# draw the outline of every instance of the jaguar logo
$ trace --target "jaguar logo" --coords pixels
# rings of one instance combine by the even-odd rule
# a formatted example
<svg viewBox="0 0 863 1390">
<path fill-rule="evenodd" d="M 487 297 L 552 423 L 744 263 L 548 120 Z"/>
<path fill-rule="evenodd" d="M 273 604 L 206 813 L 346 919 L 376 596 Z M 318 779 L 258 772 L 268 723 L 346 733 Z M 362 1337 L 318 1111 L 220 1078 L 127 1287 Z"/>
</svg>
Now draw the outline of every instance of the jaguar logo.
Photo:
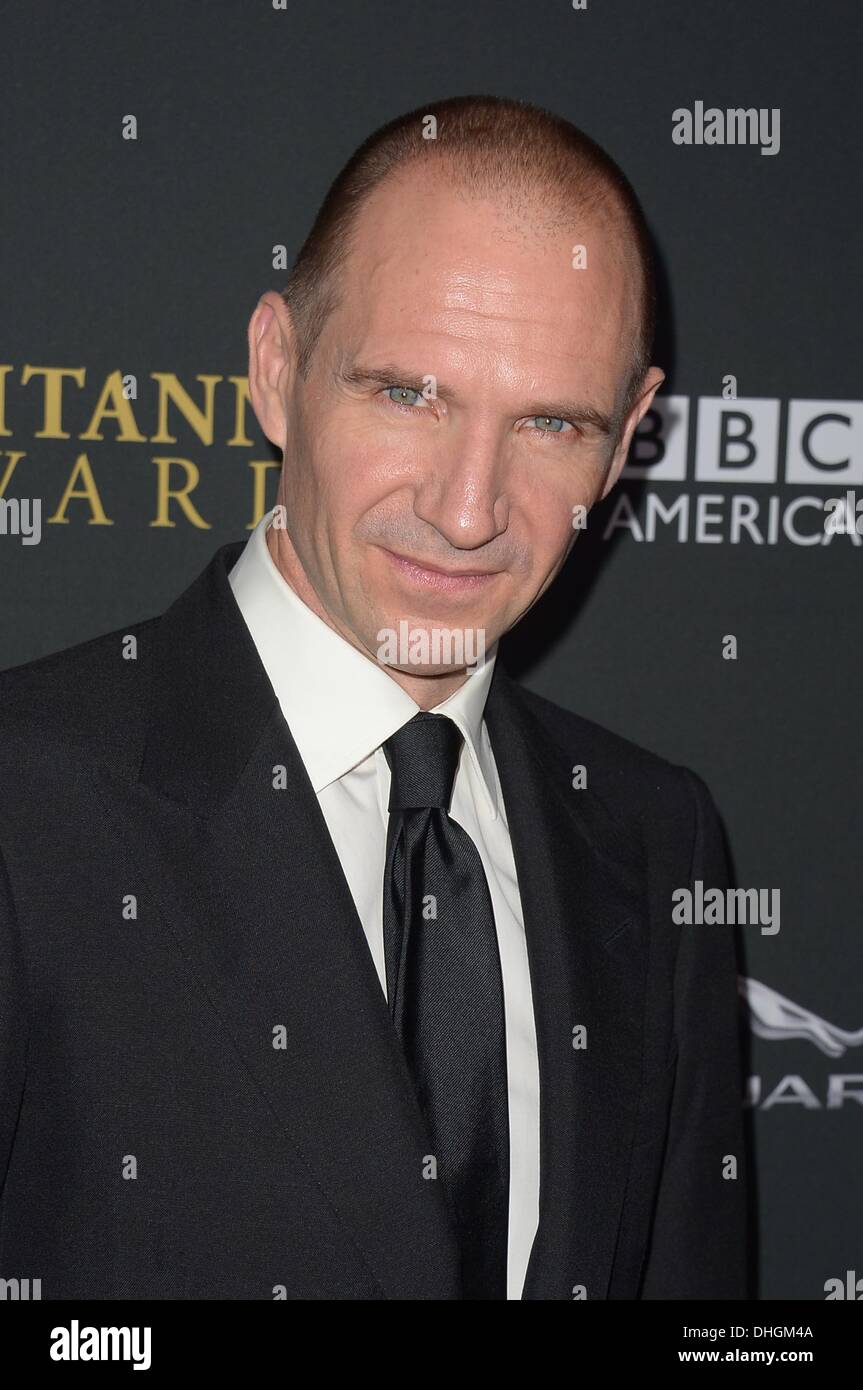
<svg viewBox="0 0 863 1390">
<path fill-rule="evenodd" d="M 748 977 L 739 977 L 739 991 L 748 1008 L 751 1031 L 758 1037 L 768 1040 L 779 1040 L 797 1038 L 810 1041 L 826 1055 L 834 1058 L 842 1056 L 848 1048 L 863 1045 L 863 1028 L 856 1031 L 848 1031 L 837 1027 L 797 1004 L 762 983 Z"/>
</svg>

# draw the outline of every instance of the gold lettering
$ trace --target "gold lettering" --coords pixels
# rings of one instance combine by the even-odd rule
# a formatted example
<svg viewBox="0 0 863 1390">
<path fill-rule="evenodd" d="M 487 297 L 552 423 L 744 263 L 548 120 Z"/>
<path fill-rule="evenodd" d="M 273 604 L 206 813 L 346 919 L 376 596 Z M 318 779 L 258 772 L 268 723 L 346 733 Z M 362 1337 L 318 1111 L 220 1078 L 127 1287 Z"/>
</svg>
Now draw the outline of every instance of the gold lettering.
<svg viewBox="0 0 863 1390">
<path fill-rule="evenodd" d="M 8 451 L 9 462 L 0 482 L 0 498 L 4 497 L 6 488 L 10 482 L 18 462 L 27 455 L 23 452 L 18 452 Z"/>
<path fill-rule="evenodd" d="M 8 365 L 0 365 L 0 435 L 9 436 L 12 432 L 5 428 L 6 385 L 6 378 L 9 372 L 13 370 L 12 364 Z"/>
<path fill-rule="evenodd" d="M 22 385 L 27 385 L 32 378 L 44 376 L 44 409 L 43 428 L 35 434 L 37 438 L 67 439 L 71 436 L 62 429 L 62 395 L 63 379 L 69 377 L 73 379 L 78 387 L 83 387 L 86 375 L 85 368 L 74 369 L 62 368 L 34 367 L 28 365 L 23 368 Z"/>
<path fill-rule="evenodd" d="M 214 424 L 213 417 L 215 384 L 224 379 L 218 375 L 197 375 L 196 380 L 205 386 L 205 405 L 203 410 L 196 404 L 174 374 L 154 372 L 150 376 L 158 383 L 159 388 L 157 433 L 152 438 L 152 442 L 165 443 L 177 443 L 176 437 L 168 433 L 167 420 L 169 402 L 173 404 L 205 445 L 212 445 L 214 440 Z"/>
<path fill-rule="evenodd" d="M 65 514 L 69 501 L 74 498 L 89 500 L 92 515 L 87 524 L 104 525 L 115 524 L 105 514 L 87 455 L 82 452 L 76 461 L 64 492 L 55 514 L 47 519 L 49 524 L 69 524 L 69 519 Z M 80 476 L 82 484 L 80 489 L 74 487 Z"/>
<path fill-rule="evenodd" d="M 197 466 L 189 460 L 179 458 L 157 457 L 152 459 L 158 470 L 157 505 L 156 519 L 148 523 L 152 527 L 174 527 L 177 523 L 169 519 L 169 504 L 172 499 L 178 502 L 185 515 L 192 525 L 200 529 L 210 529 L 210 525 L 200 516 L 188 494 L 197 487 L 200 475 Z M 172 465 L 176 465 L 185 471 L 186 479 L 185 485 L 179 488 L 171 488 L 170 483 L 170 474 Z"/>
<path fill-rule="evenodd" d="M 230 376 L 226 379 L 235 386 L 235 411 L 234 434 L 226 443 L 231 446 L 244 446 L 251 447 L 252 441 L 245 432 L 246 416 L 246 408 L 251 401 L 247 377 Z"/>
<path fill-rule="evenodd" d="M 79 437 L 83 440 L 100 440 L 104 438 L 97 428 L 105 418 L 113 418 L 119 422 L 120 428 L 115 439 L 124 442 L 146 442 L 146 436 L 141 433 L 137 426 L 130 401 L 124 397 L 121 372 L 117 369 L 105 379 L 103 389 L 87 428 Z M 113 401 L 113 407 L 109 409 L 108 400 Z"/>
</svg>

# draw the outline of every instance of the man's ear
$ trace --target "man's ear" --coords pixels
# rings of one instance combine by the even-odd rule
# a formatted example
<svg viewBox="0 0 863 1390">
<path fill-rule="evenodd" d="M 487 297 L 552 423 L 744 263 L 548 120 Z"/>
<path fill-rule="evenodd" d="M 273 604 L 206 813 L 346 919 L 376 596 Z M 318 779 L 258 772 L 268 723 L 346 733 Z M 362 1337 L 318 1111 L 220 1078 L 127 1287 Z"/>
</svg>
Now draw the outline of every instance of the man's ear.
<svg viewBox="0 0 863 1390">
<path fill-rule="evenodd" d="M 250 397 L 258 421 L 266 437 L 280 450 L 284 450 L 286 439 L 286 396 L 296 368 L 296 337 L 288 309 L 281 296 L 276 291 L 267 291 L 260 300 L 251 317 L 248 328 Z"/>
<path fill-rule="evenodd" d="M 648 411 L 658 388 L 665 379 L 665 375 L 659 367 L 651 366 L 645 374 L 640 394 L 632 406 L 624 424 L 622 433 L 611 462 L 603 489 L 598 501 L 603 500 L 610 492 L 617 482 L 627 458 L 633 434 L 644 414 Z"/>
</svg>

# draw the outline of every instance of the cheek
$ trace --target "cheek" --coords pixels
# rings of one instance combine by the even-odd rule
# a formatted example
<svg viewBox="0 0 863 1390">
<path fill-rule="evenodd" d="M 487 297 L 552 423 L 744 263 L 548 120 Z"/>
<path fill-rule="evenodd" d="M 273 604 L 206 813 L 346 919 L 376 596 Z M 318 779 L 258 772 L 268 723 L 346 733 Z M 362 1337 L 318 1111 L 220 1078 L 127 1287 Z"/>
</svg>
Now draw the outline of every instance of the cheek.
<svg viewBox="0 0 863 1390">
<path fill-rule="evenodd" d="M 370 430 L 323 398 L 306 404 L 291 434 L 284 475 L 287 507 L 292 520 L 290 528 L 295 551 L 320 592 L 328 594 L 335 609 L 341 611 L 346 595 L 362 590 L 365 559 L 360 538 L 362 520 L 376 507 L 388 490 L 382 479 L 387 470 L 382 465 L 388 450 L 381 448 L 380 432 Z"/>
<path fill-rule="evenodd" d="M 414 422 L 390 422 L 385 415 L 369 407 L 360 419 L 347 419 L 340 434 L 340 443 L 356 470 L 367 482 L 369 486 L 386 490 L 412 479 L 435 466 L 436 443 L 428 428 Z"/>
<path fill-rule="evenodd" d="M 369 445 L 364 448 L 340 429 L 338 419 L 319 411 L 314 420 L 306 423 L 304 429 L 294 436 L 294 448 L 290 451 L 285 472 L 285 483 L 289 499 L 294 505 L 294 514 L 302 517 L 304 526 L 315 530 L 334 529 L 351 510 L 354 494 L 361 492 L 369 467 Z"/>
<path fill-rule="evenodd" d="M 533 557 L 534 574 L 538 577 L 553 568 L 577 534 L 589 512 L 593 494 L 593 480 L 587 469 L 557 464 L 541 467 L 538 463 L 528 472 L 523 470 L 521 483 L 513 482 L 512 509 L 513 520 L 517 519 L 518 530 L 528 541 Z"/>
<path fill-rule="evenodd" d="M 417 438 L 410 438 L 407 431 L 388 429 L 378 421 L 356 421 L 349 418 L 336 420 L 321 434 L 313 449 L 321 504 L 331 516 L 329 529 L 348 533 L 368 514 L 388 508 L 389 501 L 414 481 L 432 461 L 424 459 Z"/>
</svg>

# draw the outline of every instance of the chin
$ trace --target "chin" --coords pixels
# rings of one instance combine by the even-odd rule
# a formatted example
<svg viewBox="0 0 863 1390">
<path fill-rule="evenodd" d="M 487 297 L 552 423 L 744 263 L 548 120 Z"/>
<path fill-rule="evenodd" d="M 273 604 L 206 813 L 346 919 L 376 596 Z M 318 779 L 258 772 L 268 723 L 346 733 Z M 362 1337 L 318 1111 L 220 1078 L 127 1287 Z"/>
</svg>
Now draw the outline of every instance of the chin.
<svg viewBox="0 0 863 1390">
<path fill-rule="evenodd" d="M 483 666 L 492 640 L 481 622 L 458 622 L 449 617 L 435 620 L 413 616 L 391 619 L 376 629 L 370 651 L 382 665 L 408 675 L 435 677 Z"/>
</svg>

